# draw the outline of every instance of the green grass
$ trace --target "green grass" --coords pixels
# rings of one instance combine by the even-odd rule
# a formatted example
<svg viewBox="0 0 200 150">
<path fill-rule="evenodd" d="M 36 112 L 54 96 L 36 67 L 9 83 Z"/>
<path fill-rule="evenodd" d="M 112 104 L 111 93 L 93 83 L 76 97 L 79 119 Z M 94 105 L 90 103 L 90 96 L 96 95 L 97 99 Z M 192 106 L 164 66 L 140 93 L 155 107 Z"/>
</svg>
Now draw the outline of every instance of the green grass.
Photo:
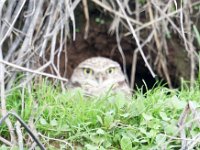
<svg viewBox="0 0 200 150">
<path fill-rule="evenodd" d="M 102 150 L 106 149 L 120 149 L 124 150 L 141 149 L 162 149 L 165 147 L 168 149 L 179 149 L 181 146 L 181 142 L 177 124 L 180 116 L 188 101 L 192 101 L 196 107 L 200 107 L 200 91 L 198 86 L 191 90 L 183 87 L 179 90 L 173 90 L 160 86 L 148 91 L 144 94 L 139 90 L 135 92 L 132 100 L 127 100 L 122 94 L 112 95 L 107 94 L 100 97 L 90 98 L 84 97 L 82 92 L 78 90 L 61 92 L 60 86 L 54 87 L 47 82 L 45 82 L 32 91 L 25 89 L 17 89 L 9 93 L 7 97 L 7 109 L 16 111 L 23 119 L 27 124 L 31 114 L 34 118 L 34 124 L 38 132 L 42 134 L 40 137 L 41 142 L 49 149 L 63 149 L 61 148 L 73 149 L 71 148 L 93 150 L 98 149 Z M 189 138 L 198 134 L 200 130 L 195 122 L 193 122 L 193 126 L 186 130 L 187 136 Z M 9 134 L 4 123 L 0 128 L 0 135 L 9 140 Z M 26 145 L 27 132 L 23 129 L 24 143 Z M 23 96 L 25 104 L 23 109 L 22 102 Z M 187 121 L 191 121 L 191 117 L 189 114 Z M 13 117 L 9 117 L 14 121 L 17 120 Z M 6 149 L 5 145 L 0 147 Z M 196 145 L 197 150 L 200 145 Z"/>
</svg>

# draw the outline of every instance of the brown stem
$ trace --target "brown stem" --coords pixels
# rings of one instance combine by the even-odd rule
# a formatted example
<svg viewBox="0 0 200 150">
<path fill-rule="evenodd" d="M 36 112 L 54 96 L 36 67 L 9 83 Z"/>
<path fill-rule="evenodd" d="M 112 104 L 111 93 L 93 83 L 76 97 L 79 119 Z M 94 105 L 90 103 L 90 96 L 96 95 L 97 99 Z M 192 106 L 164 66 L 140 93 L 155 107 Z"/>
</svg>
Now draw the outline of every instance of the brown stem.
<svg viewBox="0 0 200 150">
<path fill-rule="evenodd" d="M 6 101 L 5 90 L 4 77 L 5 73 L 5 69 L 4 64 L 0 63 L 0 90 L 1 94 L 0 92 L 1 96 L 1 115 L 4 116 L 5 116 L 7 112 L 6 107 Z M 11 119 L 6 119 L 5 121 L 8 127 L 10 133 L 11 141 L 11 142 L 14 146 L 17 142 L 16 141 L 16 137 L 15 135 L 13 126 L 10 120 Z M 0 60 L 2 60 L 3 59 L 2 50 L 0 47 Z"/>
</svg>

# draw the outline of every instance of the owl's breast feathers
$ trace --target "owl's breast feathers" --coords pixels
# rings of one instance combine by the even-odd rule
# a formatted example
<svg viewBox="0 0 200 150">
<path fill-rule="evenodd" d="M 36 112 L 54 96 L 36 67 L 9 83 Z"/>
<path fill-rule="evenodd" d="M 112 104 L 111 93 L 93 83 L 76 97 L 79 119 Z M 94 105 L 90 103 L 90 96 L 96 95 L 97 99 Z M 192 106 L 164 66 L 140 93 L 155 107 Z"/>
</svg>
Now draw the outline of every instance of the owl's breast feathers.
<svg viewBox="0 0 200 150">
<path fill-rule="evenodd" d="M 70 88 L 80 88 L 84 90 L 86 94 L 86 95 L 90 95 L 97 96 L 110 90 L 115 93 L 121 92 L 125 94 L 126 96 L 131 97 L 131 90 L 125 81 L 120 81 L 116 83 L 115 83 L 108 88 L 109 87 L 103 86 L 98 86 L 94 87 L 94 86 L 88 84 L 83 86 L 83 84 L 78 82 L 71 82 L 70 84 Z"/>
</svg>

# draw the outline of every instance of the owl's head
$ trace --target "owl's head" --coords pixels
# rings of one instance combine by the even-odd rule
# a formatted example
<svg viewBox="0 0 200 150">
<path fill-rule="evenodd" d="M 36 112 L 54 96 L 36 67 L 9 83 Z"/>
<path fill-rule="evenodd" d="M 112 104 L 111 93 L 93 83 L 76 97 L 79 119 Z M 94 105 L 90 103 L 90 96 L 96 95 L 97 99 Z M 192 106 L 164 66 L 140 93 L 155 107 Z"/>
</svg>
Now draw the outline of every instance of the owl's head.
<svg viewBox="0 0 200 150">
<path fill-rule="evenodd" d="M 87 59 L 81 63 L 75 68 L 70 80 L 73 85 L 81 87 L 84 90 L 89 92 L 97 93 L 101 93 L 106 90 L 107 90 L 113 86 L 122 82 L 125 82 L 125 77 L 123 73 L 119 64 L 119 63 L 116 62 L 110 59 L 102 57 L 93 57 L 88 59 Z"/>
</svg>

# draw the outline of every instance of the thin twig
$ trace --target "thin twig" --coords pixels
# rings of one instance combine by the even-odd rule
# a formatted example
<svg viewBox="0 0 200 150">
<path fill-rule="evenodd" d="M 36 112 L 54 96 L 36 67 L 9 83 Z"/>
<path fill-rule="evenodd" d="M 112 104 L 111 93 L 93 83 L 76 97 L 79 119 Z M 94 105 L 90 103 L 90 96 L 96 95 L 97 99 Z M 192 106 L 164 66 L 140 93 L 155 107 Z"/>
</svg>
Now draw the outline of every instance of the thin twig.
<svg viewBox="0 0 200 150">
<path fill-rule="evenodd" d="M 193 138 L 192 139 L 189 143 L 188 141 L 187 149 L 189 150 L 192 150 L 198 142 L 199 144 L 200 142 L 200 133 L 198 134 Z"/>
<path fill-rule="evenodd" d="M 20 8 L 17 13 L 11 25 L 7 31 L 4 36 L 1 40 L 0 42 L 0 46 L 1 46 L 7 37 L 10 33 L 15 23 L 18 18 L 19 14 L 20 14 L 22 9 L 25 4 L 26 0 L 22 0 L 24 1 L 20 3 L 21 2 L 17 2 L 21 4 L 17 5 L 21 7 Z"/>
<path fill-rule="evenodd" d="M 14 145 L 9 141 L 5 139 L 0 136 L 0 141 L 5 144 L 11 147 Z"/>
<path fill-rule="evenodd" d="M 178 126 L 179 127 L 181 128 L 180 132 L 180 136 L 182 140 L 181 141 L 181 145 L 182 149 L 184 147 L 186 147 L 187 143 L 187 141 L 183 139 L 186 139 L 186 135 L 185 130 L 183 127 L 184 124 L 188 114 L 190 110 L 189 105 L 188 103 L 181 115 L 179 119 Z"/>
<path fill-rule="evenodd" d="M 89 16 L 89 9 L 88 11 L 89 8 L 88 7 L 87 0 L 82 0 L 84 13 L 86 21 L 86 22 L 85 28 L 84 39 L 87 39 L 89 30 L 89 19 L 90 21 Z"/>
<path fill-rule="evenodd" d="M 8 115 L 11 115 L 15 116 L 15 117 L 21 124 L 31 136 L 38 145 L 39 146 L 41 150 L 45 150 L 45 148 L 36 137 L 25 123 L 15 112 L 8 112 L 5 116 L 0 119 L 0 126 L 3 122 L 4 121 L 10 116 Z"/>
<path fill-rule="evenodd" d="M 135 33 L 136 32 L 143 29 L 147 28 L 153 24 L 162 20 L 167 19 L 165 18 L 173 16 L 181 12 L 182 11 L 184 11 L 182 10 L 187 8 L 180 8 L 176 10 L 163 16 L 162 14 L 162 16 L 151 21 L 146 23 L 143 23 L 142 25 L 135 29 Z M 196 2 L 192 4 L 191 7 L 195 6 L 200 4 L 200 2 Z M 131 32 L 127 32 L 129 33 L 125 33 L 124 36 L 128 36 L 132 34 Z"/>
<path fill-rule="evenodd" d="M 118 16 L 124 19 L 126 19 L 126 18 L 123 13 L 122 15 L 121 13 L 114 10 L 108 6 L 107 6 L 98 0 L 92 0 L 92 1 L 100 6 L 105 9 L 112 13 L 113 13 Z M 130 20 L 130 22 L 132 22 L 134 24 L 140 25 L 141 27 L 142 23 L 127 16 L 128 20 Z"/>
<path fill-rule="evenodd" d="M 137 62 L 138 50 L 135 50 L 133 53 L 132 63 L 131 76 L 131 81 L 130 86 L 132 90 L 134 87 L 135 80 L 136 70 Z"/>
<path fill-rule="evenodd" d="M 19 147 L 20 150 L 23 150 L 24 146 L 23 145 L 23 138 L 21 130 L 19 121 L 18 120 L 15 124 L 16 131 L 18 139 L 18 143 Z"/>
<path fill-rule="evenodd" d="M 158 52 L 159 61 L 161 64 L 162 68 L 164 72 L 164 74 L 166 78 L 168 84 L 170 88 L 172 88 L 171 79 L 170 79 L 167 67 L 166 61 L 164 55 L 163 57 L 161 42 L 158 37 L 158 34 L 156 28 L 156 24 L 152 24 L 152 26 L 154 30 L 153 29 L 154 33 L 154 37 L 156 44 L 156 45 Z M 150 19 L 150 20 L 154 20 L 153 11 L 151 6 L 151 2 L 150 1 L 146 2 L 148 3 L 148 8 Z"/>
<path fill-rule="evenodd" d="M 44 138 L 50 140 L 56 141 L 66 144 L 64 145 L 68 145 L 72 150 L 74 150 L 74 148 L 71 144 L 64 140 L 54 138 L 48 137 L 40 133 L 37 134 Z"/>
<path fill-rule="evenodd" d="M 156 76 L 156 75 L 149 64 L 144 54 L 139 41 L 136 34 L 135 30 L 134 30 L 132 25 L 131 25 L 130 21 L 127 16 L 125 11 L 122 6 L 121 2 L 118 0 L 117 1 L 117 2 L 121 10 L 124 15 L 129 26 L 132 34 L 134 38 L 136 41 L 136 43 L 139 49 L 139 51 L 144 61 L 152 76 L 154 79 Z"/>
<path fill-rule="evenodd" d="M 39 72 L 39 71 L 26 68 L 20 66 L 7 62 L 3 60 L 0 60 L 0 65 L 2 63 L 15 68 L 18 69 L 28 72 L 36 74 L 41 75 L 48 77 L 53 78 L 64 81 L 68 82 L 68 79 L 60 77 L 54 76 L 54 75 L 42 72 Z"/>
<path fill-rule="evenodd" d="M 119 30 L 118 32 L 119 28 L 117 26 L 116 31 L 116 38 L 118 49 L 122 57 L 123 65 L 123 71 L 126 78 L 127 83 L 129 83 L 129 82 L 126 69 L 126 59 L 122 48 L 120 44 Z"/>
<path fill-rule="evenodd" d="M 1 94 L 0 92 L 1 102 L 1 115 L 4 116 L 5 116 L 7 112 L 6 105 L 5 87 L 4 78 L 5 71 L 5 67 L 4 64 L 0 63 L 0 90 Z M 11 139 L 11 143 L 14 145 L 16 145 L 17 141 L 16 142 L 16 137 L 15 135 L 13 126 L 10 120 L 8 119 L 5 120 L 5 121 L 8 127 L 10 133 Z M 3 58 L 1 46 L 0 48 L 0 61 L 3 61 Z"/>
</svg>

